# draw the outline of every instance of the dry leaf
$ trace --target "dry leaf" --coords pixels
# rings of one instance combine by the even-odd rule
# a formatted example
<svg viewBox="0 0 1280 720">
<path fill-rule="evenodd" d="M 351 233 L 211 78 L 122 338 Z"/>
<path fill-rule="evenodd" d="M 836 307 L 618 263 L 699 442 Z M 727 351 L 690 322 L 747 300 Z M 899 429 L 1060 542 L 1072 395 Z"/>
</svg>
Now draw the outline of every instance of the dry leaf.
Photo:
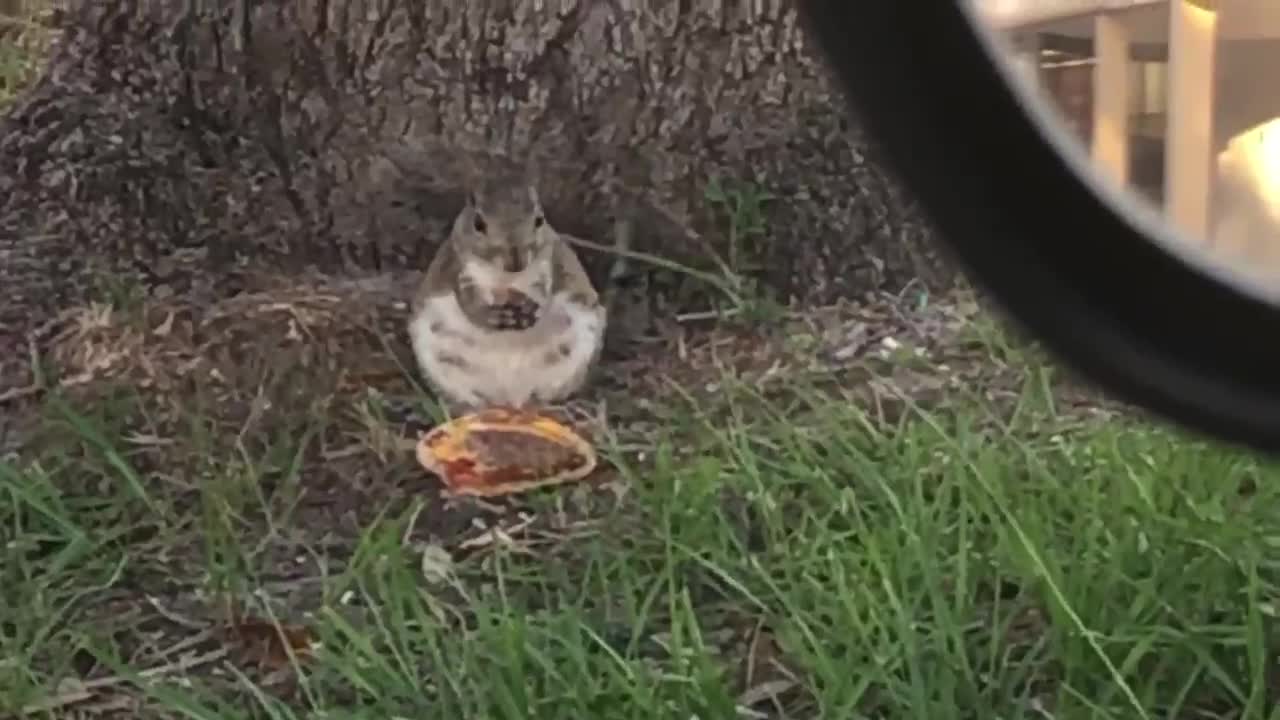
<svg viewBox="0 0 1280 720">
<path fill-rule="evenodd" d="M 430 583 L 438 583 L 446 581 L 453 575 L 453 559 L 449 552 L 439 545 L 434 543 L 425 545 L 422 549 L 422 553 L 420 569 L 424 578 Z"/>
<path fill-rule="evenodd" d="M 512 409 L 497 408 L 459 418 L 427 433 L 418 444 L 417 456 L 421 465 L 444 480 L 447 495 L 498 496 L 579 480 L 589 475 L 596 466 L 597 456 L 591 444 L 565 425 L 545 415 Z"/>
<path fill-rule="evenodd" d="M 247 617 L 235 621 L 230 627 L 230 634 L 243 649 L 250 660 L 259 667 L 274 670 L 290 667 L 293 661 L 291 655 L 299 661 L 309 659 L 313 654 L 315 642 L 312 632 L 307 628 L 298 626 L 276 625 L 265 619 Z"/>
</svg>

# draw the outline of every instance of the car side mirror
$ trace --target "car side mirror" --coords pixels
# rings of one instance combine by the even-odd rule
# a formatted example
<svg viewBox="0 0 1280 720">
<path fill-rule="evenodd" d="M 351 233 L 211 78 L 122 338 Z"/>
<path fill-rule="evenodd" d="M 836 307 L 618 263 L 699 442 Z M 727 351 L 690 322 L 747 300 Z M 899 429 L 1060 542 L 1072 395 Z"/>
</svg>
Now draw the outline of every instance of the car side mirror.
<svg viewBox="0 0 1280 720">
<path fill-rule="evenodd" d="M 1273 68 L 1280 67 L 1280 4 L 1240 0 L 983 0 L 853 3 L 846 0 L 811 0 L 801 4 L 811 31 L 862 117 L 970 275 L 1052 352 L 1109 392 L 1202 432 L 1269 451 L 1280 449 L 1280 97 L 1270 88 Z"/>
</svg>

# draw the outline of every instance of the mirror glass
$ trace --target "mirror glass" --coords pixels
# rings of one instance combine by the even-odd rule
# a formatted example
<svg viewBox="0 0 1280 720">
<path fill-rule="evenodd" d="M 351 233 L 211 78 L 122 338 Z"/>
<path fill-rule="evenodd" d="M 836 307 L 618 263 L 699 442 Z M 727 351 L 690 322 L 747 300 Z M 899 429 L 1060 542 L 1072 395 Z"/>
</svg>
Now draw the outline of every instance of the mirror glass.
<svg viewBox="0 0 1280 720">
<path fill-rule="evenodd" d="M 1179 254 L 1211 268 L 1270 300 L 1280 300 L 1280 94 L 1275 88 L 1280 69 L 1280 2 L 1273 0 L 968 0 L 970 14 L 1012 83 L 1017 85 L 1064 150 L 1076 154 L 1074 165 L 1127 198 L 1122 204 L 1152 227 L 1151 237 L 1170 243 Z"/>
</svg>

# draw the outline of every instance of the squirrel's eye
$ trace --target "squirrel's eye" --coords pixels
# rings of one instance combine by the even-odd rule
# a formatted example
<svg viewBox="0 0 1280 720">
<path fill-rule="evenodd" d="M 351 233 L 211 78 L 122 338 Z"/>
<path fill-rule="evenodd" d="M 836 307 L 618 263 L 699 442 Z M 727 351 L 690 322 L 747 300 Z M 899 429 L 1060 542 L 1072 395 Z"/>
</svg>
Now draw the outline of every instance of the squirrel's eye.
<svg viewBox="0 0 1280 720">
<path fill-rule="evenodd" d="M 480 216 L 476 216 L 473 223 L 475 231 L 479 233 L 485 233 L 487 229 L 487 225 L 484 219 Z"/>
<path fill-rule="evenodd" d="M 537 215 L 534 220 L 534 228 L 541 228 L 545 223 L 544 217 L 541 215 Z"/>
</svg>

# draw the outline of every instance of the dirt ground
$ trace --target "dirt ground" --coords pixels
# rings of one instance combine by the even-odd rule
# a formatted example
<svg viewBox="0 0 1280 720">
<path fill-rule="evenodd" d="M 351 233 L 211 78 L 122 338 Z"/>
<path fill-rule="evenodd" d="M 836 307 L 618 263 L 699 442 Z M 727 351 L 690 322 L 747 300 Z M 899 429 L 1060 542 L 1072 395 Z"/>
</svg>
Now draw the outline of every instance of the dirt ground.
<svg viewBox="0 0 1280 720">
<path fill-rule="evenodd" d="M 136 298 L 69 310 L 33 337 L 28 383 L 5 393 L 10 451 L 20 468 L 28 459 L 96 448 L 127 460 L 131 475 L 148 492 L 169 498 L 167 513 L 198 515 L 214 486 L 224 493 L 240 459 L 271 457 L 277 447 L 303 447 L 297 456 L 260 464 L 238 485 L 240 493 L 290 508 L 287 528 L 245 497 L 219 499 L 235 508 L 237 544 L 255 549 L 259 582 L 284 601 L 276 611 L 281 619 L 296 618 L 322 604 L 316 579 L 339 572 L 356 551 L 363 531 L 388 507 L 423 502 L 404 541 L 440 546 L 456 558 L 487 552 L 499 537 L 536 543 L 573 534 L 627 500 L 627 482 L 610 469 L 607 458 L 625 454 L 644 462 L 654 431 L 670 422 L 673 406 L 685 400 L 713 423 L 727 382 L 753 388 L 771 399 L 806 387 L 836 402 L 856 402 L 887 424 L 909 404 L 928 405 L 965 390 L 992 400 L 1017 397 L 1026 379 L 993 354 L 993 327 L 971 297 L 887 296 L 801 312 L 784 312 L 768 327 L 700 314 L 658 322 L 655 332 L 610 346 L 589 388 L 561 410 L 600 448 L 606 461 L 583 485 L 551 491 L 554 507 L 520 496 L 491 502 L 444 500 L 437 480 L 415 463 L 412 442 L 442 417 L 417 373 L 404 330 L 408 295 L 416 275 L 342 279 L 321 277 L 263 280 L 247 291 L 216 303 Z M 229 608 L 250 588 L 209 577 L 208 544 L 158 534 L 146 517 L 121 517 L 140 558 L 101 613 L 137 615 L 138 635 L 120 642 L 138 657 L 154 647 L 192 642 L 193 629 L 213 649 Z M 1083 391 L 1077 399 L 1082 413 L 1110 413 Z M 202 532 L 200 518 L 191 516 L 186 533 Z"/>
</svg>

